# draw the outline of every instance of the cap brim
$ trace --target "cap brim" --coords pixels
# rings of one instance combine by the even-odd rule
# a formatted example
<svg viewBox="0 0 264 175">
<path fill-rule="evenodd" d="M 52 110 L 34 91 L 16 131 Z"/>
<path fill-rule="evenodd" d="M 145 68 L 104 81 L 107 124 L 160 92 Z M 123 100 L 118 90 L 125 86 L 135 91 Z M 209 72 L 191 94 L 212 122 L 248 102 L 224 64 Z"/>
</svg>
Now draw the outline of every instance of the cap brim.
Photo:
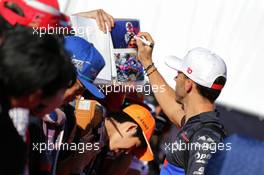
<svg viewBox="0 0 264 175">
<path fill-rule="evenodd" d="M 152 151 L 151 147 L 148 140 L 147 139 L 144 133 L 143 134 L 143 135 L 147 144 L 147 147 L 143 148 L 139 148 L 133 151 L 135 155 L 139 160 L 146 161 L 152 161 L 154 159 L 154 155 Z"/>
<path fill-rule="evenodd" d="M 105 98 L 105 96 L 95 85 L 91 83 L 87 80 L 80 76 L 78 76 L 78 78 L 87 90 L 93 95 L 97 98 L 101 99 Z"/>
<path fill-rule="evenodd" d="M 151 111 L 151 109 L 148 105 L 143 102 L 139 100 L 128 97 L 129 98 L 125 97 L 125 101 L 126 99 L 128 103 L 131 104 L 137 104 L 144 107 L 145 108 L 150 111 Z"/>
<path fill-rule="evenodd" d="M 183 60 L 175 56 L 169 55 L 171 56 L 166 56 L 164 60 L 165 60 L 165 64 L 169 67 L 173 69 L 178 71 L 182 71 L 182 66 Z"/>
</svg>

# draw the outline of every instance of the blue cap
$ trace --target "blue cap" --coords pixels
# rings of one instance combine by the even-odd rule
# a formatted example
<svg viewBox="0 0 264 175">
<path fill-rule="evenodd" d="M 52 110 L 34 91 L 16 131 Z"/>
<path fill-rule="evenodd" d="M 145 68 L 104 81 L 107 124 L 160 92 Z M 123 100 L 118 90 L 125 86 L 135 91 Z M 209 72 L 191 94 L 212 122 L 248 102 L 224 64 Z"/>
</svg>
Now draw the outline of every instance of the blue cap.
<svg viewBox="0 0 264 175">
<path fill-rule="evenodd" d="M 69 53 L 71 57 L 72 61 L 75 66 L 77 70 L 77 77 L 85 87 L 88 90 L 96 97 L 101 99 L 105 97 L 105 96 L 93 83 L 96 77 L 103 68 L 105 66 L 105 62 L 103 57 L 93 45 L 84 39 L 76 36 L 66 36 L 65 39 L 65 45 L 64 43 L 65 48 Z"/>
</svg>

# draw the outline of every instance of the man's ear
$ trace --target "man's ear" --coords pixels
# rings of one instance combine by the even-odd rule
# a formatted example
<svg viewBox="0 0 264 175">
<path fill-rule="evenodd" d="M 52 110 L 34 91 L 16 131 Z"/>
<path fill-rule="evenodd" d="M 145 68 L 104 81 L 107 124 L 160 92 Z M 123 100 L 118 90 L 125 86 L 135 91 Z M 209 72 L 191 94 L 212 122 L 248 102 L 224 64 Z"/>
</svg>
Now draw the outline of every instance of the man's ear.
<svg viewBox="0 0 264 175">
<path fill-rule="evenodd" d="M 126 129 L 125 131 L 130 134 L 133 135 L 136 133 L 138 125 L 132 122 L 126 122 L 125 121 L 124 126 Z"/>
<path fill-rule="evenodd" d="M 193 87 L 193 83 L 194 83 L 191 79 L 187 79 L 185 82 L 185 89 L 188 94 L 192 89 Z"/>
</svg>

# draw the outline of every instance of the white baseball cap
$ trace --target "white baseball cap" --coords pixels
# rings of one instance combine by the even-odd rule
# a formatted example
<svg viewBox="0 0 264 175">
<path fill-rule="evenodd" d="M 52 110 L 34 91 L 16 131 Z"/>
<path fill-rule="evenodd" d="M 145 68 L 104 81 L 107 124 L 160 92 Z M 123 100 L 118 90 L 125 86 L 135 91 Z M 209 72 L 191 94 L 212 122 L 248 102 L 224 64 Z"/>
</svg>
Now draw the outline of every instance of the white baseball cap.
<svg viewBox="0 0 264 175">
<path fill-rule="evenodd" d="M 171 68 L 182 72 L 189 78 L 198 84 L 202 86 L 217 90 L 221 90 L 223 87 L 223 85 L 217 84 L 214 83 L 217 78 L 221 76 L 226 78 L 227 71 L 225 61 L 224 63 L 223 59 L 214 53 L 207 49 L 202 48 L 198 47 L 193 49 L 188 52 L 186 56 L 182 59 L 178 58 L 174 56 L 169 56 L 165 58 L 165 63 Z"/>
</svg>

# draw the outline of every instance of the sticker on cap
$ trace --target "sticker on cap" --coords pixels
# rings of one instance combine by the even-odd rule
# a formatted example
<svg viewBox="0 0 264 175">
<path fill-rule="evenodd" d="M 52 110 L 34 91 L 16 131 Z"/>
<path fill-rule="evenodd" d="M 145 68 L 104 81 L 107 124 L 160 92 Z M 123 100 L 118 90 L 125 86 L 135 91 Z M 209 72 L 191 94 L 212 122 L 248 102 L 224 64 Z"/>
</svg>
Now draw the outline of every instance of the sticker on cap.
<svg viewBox="0 0 264 175">
<path fill-rule="evenodd" d="M 188 66 L 187 73 L 190 74 L 193 72 L 191 68 L 189 67 Z"/>
</svg>

